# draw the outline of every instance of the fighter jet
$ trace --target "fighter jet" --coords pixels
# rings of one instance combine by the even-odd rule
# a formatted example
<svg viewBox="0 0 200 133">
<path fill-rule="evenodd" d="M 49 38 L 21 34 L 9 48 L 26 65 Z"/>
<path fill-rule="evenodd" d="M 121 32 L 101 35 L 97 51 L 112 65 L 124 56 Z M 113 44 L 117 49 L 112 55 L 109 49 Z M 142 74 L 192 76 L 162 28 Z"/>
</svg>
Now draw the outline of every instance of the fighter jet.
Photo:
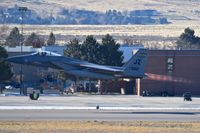
<svg viewBox="0 0 200 133">
<path fill-rule="evenodd" d="M 105 80 L 109 79 L 126 78 L 132 78 L 130 79 L 138 78 L 142 78 L 146 75 L 144 73 L 144 69 L 147 59 L 147 50 L 145 49 L 139 49 L 136 53 L 136 54 L 132 56 L 130 60 L 125 63 L 122 67 L 114 66 L 107 66 L 95 64 L 84 61 L 83 61 L 69 57 L 63 56 L 59 54 L 53 52 L 47 51 L 42 51 L 24 55 L 19 56 L 15 56 L 7 58 L 7 61 L 20 64 L 33 65 L 33 66 L 48 67 L 56 69 L 63 70 L 67 73 L 71 75 L 73 75 L 77 77 L 81 77 L 93 79 L 99 79 Z"/>
</svg>

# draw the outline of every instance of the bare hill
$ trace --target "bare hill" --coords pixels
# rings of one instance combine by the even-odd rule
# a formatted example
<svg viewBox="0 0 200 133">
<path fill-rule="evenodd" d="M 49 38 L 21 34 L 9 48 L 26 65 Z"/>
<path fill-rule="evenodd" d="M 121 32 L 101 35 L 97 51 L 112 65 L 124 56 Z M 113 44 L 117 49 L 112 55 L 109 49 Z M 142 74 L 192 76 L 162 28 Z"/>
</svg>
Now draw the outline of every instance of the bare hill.
<svg viewBox="0 0 200 133">
<path fill-rule="evenodd" d="M 16 5 L 21 6 L 26 6 L 31 9 L 35 10 L 36 12 L 45 16 L 50 16 L 52 12 L 52 15 L 57 16 L 61 9 L 65 8 L 72 9 L 83 9 L 96 11 L 103 12 L 110 9 L 114 9 L 122 11 L 131 10 L 137 10 L 152 9 L 160 11 L 163 14 L 171 20 L 171 22 L 174 22 L 182 20 L 200 20 L 200 0 L 100 0 L 49 0 L 0 0 L 0 7 L 12 7 Z"/>
</svg>

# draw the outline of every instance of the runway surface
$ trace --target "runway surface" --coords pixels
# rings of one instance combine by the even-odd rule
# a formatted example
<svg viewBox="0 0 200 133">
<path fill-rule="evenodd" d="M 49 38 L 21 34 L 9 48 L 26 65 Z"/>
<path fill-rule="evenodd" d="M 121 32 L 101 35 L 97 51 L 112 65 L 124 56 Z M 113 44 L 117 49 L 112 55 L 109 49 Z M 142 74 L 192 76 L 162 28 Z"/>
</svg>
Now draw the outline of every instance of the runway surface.
<svg viewBox="0 0 200 133">
<path fill-rule="evenodd" d="M 0 113 L 0 120 L 9 120 L 7 121 L 13 120 L 17 121 L 26 120 L 35 120 L 33 121 L 42 120 L 59 120 L 80 121 L 90 121 L 88 120 L 97 121 L 132 121 L 136 120 L 153 121 L 200 121 L 200 113 L 195 111 L 180 111 L 156 111 L 158 110 L 152 111 L 153 110 L 149 111 L 148 110 L 144 111 L 126 111 L 98 110 L 1 110 Z"/>
<path fill-rule="evenodd" d="M 106 95 L 102 96 L 98 95 L 72 95 L 68 96 L 42 96 L 36 101 L 31 100 L 27 97 L 23 96 L 10 96 L 0 97 L 0 120 L 18 121 L 29 120 L 53 120 L 86 121 L 90 120 L 105 121 L 130 121 L 134 120 L 157 121 L 200 121 L 200 98 L 193 98 L 192 102 L 183 101 L 183 98 L 179 97 L 144 97 L 121 95 Z M 99 104 L 100 108 L 98 111 L 95 107 Z"/>
</svg>

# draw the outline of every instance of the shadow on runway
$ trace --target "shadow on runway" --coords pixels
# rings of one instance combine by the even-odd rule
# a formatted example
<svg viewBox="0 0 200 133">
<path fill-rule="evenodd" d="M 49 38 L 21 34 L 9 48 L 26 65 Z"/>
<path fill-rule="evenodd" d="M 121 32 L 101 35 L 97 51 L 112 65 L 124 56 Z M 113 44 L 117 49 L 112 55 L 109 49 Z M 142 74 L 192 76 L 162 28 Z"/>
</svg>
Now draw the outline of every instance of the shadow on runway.
<svg viewBox="0 0 200 133">
<path fill-rule="evenodd" d="M 169 114 L 182 115 L 194 115 L 197 113 L 189 112 L 130 112 L 133 114 Z"/>
<path fill-rule="evenodd" d="M 150 114 L 148 115 L 157 114 L 164 114 L 162 115 L 167 114 L 182 115 L 193 115 L 200 114 L 200 111 L 199 113 L 197 112 L 193 113 L 195 112 L 103 112 L 101 113 L 112 114 L 142 114 L 146 115 Z"/>
</svg>

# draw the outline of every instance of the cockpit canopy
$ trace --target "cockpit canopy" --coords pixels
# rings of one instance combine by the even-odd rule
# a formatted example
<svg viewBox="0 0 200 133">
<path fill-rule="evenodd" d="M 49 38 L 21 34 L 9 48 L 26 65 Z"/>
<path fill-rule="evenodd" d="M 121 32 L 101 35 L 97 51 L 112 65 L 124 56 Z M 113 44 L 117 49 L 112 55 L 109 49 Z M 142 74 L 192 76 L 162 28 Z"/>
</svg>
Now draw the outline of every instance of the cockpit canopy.
<svg viewBox="0 0 200 133">
<path fill-rule="evenodd" d="M 31 54 L 33 55 L 46 56 L 61 56 L 61 55 L 53 52 L 47 51 L 38 51 L 38 52 Z"/>
</svg>

